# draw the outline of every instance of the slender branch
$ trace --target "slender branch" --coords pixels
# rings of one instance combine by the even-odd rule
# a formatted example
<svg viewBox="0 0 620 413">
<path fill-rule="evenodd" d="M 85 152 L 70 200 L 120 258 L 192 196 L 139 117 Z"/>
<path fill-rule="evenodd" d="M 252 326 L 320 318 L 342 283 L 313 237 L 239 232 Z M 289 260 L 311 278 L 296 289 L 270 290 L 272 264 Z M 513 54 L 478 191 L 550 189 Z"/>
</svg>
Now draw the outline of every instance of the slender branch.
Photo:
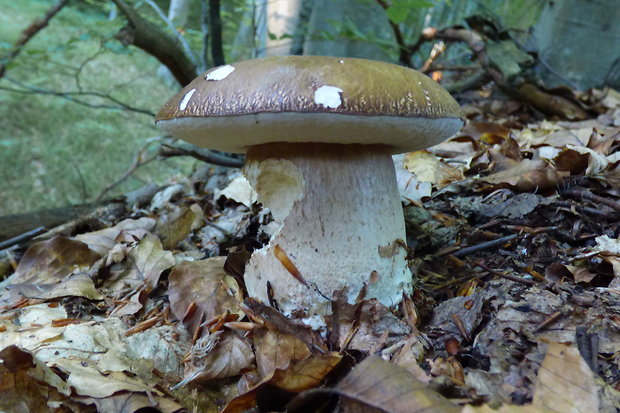
<svg viewBox="0 0 620 413">
<path fill-rule="evenodd" d="M 164 157 L 181 156 L 190 156 L 202 161 L 213 164 L 228 167 L 238 168 L 243 166 L 244 160 L 240 159 L 234 158 L 186 143 L 179 143 L 173 144 L 163 143 L 160 148 L 160 155 Z"/>
<path fill-rule="evenodd" d="M 0 86 L 0 90 L 23 94 L 39 94 L 59 97 L 78 104 L 89 107 L 99 109 L 124 110 L 135 112 L 153 117 L 154 113 L 149 110 L 131 106 L 110 95 L 94 91 L 60 91 L 42 88 L 25 84 L 12 78 L 5 76 L 5 79 L 19 87 L 15 88 Z M 112 103 L 113 104 L 100 104 L 89 102 L 78 97 L 96 97 Z"/>
<path fill-rule="evenodd" d="M 68 4 L 69 0 L 60 0 L 46 12 L 42 18 L 36 20 L 23 30 L 20 36 L 14 44 L 12 50 L 6 58 L 3 58 L 0 64 L 0 79 L 4 76 L 8 64 L 18 56 L 28 42 L 37 34 L 48 25 L 52 18 L 55 16 Z"/>
<path fill-rule="evenodd" d="M 104 188 L 96 198 L 95 202 L 102 200 L 107 194 L 109 192 L 127 180 L 136 170 L 145 165 L 157 159 L 158 154 L 156 153 L 150 156 L 146 156 L 148 149 L 152 142 L 153 141 L 149 141 L 144 147 L 140 149 L 133 159 L 132 163 L 125 173 L 116 181 L 110 184 Z"/>
<path fill-rule="evenodd" d="M 193 64 L 197 66 L 197 59 L 186 40 L 182 35 L 176 28 L 173 23 L 153 0 L 145 0 L 147 4 L 153 8 L 158 15 L 166 24 L 171 32 L 175 35 L 176 39 L 180 42 L 183 47 L 185 53 L 192 62 Z"/>
<path fill-rule="evenodd" d="M 182 46 L 177 38 L 170 35 L 159 27 L 139 15 L 135 10 L 122 0 L 112 0 L 128 21 L 127 25 L 115 36 L 124 44 L 136 46 L 157 59 L 169 69 L 176 79 L 181 85 L 185 85 L 192 81 L 197 75 L 197 67 L 187 55 L 184 51 Z"/>
</svg>

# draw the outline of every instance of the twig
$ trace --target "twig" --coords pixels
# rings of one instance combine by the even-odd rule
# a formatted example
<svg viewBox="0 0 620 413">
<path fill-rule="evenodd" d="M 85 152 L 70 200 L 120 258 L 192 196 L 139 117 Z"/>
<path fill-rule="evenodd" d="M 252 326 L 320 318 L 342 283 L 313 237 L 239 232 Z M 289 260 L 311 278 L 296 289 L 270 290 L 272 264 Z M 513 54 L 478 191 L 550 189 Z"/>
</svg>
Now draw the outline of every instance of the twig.
<svg viewBox="0 0 620 413">
<path fill-rule="evenodd" d="M 163 157 L 182 156 L 190 156 L 202 161 L 221 166 L 237 168 L 242 167 L 244 163 L 244 160 L 230 157 L 225 155 L 216 153 L 207 149 L 197 147 L 188 143 L 176 143 L 174 144 L 162 143 L 159 154 Z"/>
<path fill-rule="evenodd" d="M 12 50 L 7 57 L 2 59 L 3 60 L 0 64 L 0 79 L 4 76 L 8 64 L 17 57 L 27 43 L 38 33 L 48 25 L 52 18 L 56 15 L 68 4 L 69 0 L 60 0 L 46 12 L 42 18 L 36 20 L 23 30 L 21 34 L 13 46 Z"/>
<path fill-rule="evenodd" d="M 45 232 L 46 228 L 42 226 L 35 228 L 24 233 L 6 240 L 0 242 L 0 250 L 6 249 L 23 241 L 27 240 L 40 234 Z"/>
<path fill-rule="evenodd" d="M 533 332 L 537 332 L 542 329 L 545 328 L 554 322 L 562 315 L 562 311 L 557 311 L 552 314 L 535 328 Z"/>
<path fill-rule="evenodd" d="M 564 190 L 560 191 L 560 195 L 568 195 L 573 197 L 577 199 L 581 199 L 581 198 L 593 201 L 597 203 L 606 205 L 618 212 L 620 212 L 620 203 L 594 194 L 587 190 L 577 189 L 573 189 L 569 190 Z"/>
<path fill-rule="evenodd" d="M 121 178 L 105 187 L 99 195 L 97 196 L 96 201 L 100 201 L 110 191 L 122 183 L 128 178 L 139 168 L 157 159 L 158 154 L 156 153 L 146 158 L 144 157 L 151 143 L 149 142 L 135 155 L 131 165 Z"/>
<path fill-rule="evenodd" d="M 456 257 L 462 257 L 480 251 L 488 249 L 504 244 L 513 240 L 517 238 L 518 234 L 514 234 L 506 236 L 497 239 L 485 242 L 475 245 L 468 247 L 463 248 L 451 254 Z"/>
<path fill-rule="evenodd" d="M 488 272 L 496 276 L 507 279 L 513 281 L 522 283 L 530 285 L 538 285 L 539 283 L 533 280 L 531 280 L 521 277 L 503 273 L 499 271 L 490 268 L 481 262 L 477 262 L 476 265 Z"/>
<path fill-rule="evenodd" d="M 6 90 L 14 93 L 29 94 L 34 93 L 59 97 L 78 104 L 93 108 L 101 109 L 124 110 L 135 112 L 153 117 L 154 113 L 148 110 L 131 106 L 109 95 L 98 92 L 90 91 L 59 91 L 41 88 L 25 84 L 7 76 L 4 78 L 22 89 L 18 89 L 0 86 L 0 90 Z M 114 103 L 114 105 L 106 104 L 97 104 L 76 98 L 75 96 L 87 96 L 100 98 Z"/>
</svg>

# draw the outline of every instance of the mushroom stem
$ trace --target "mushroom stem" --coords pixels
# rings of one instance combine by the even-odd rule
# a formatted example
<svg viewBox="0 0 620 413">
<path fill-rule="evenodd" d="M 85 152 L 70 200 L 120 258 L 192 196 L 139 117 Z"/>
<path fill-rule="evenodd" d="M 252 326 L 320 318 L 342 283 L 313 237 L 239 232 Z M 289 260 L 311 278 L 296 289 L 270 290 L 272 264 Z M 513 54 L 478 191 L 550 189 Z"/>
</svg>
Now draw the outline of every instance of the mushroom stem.
<svg viewBox="0 0 620 413">
<path fill-rule="evenodd" d="M 280 228 L 272 237 L 268 245 L 254 252 L 246 268 L 245 281 L 250 296 L 268 302 L 268 282 L 279 307 L 285 313 L 316 321 L 320 325 L 323 316 L 330 313 L 332 299 L 337 291 L 345 289 L 347 300 L 352 303 L 364 288 L 366 298 L 375 298 L 389 307 L 399 303 L 403 292 L 411 292 L 412 277 L 407 265 L 404 246 L 405 227 L 393 163 L 387 145 L 354 145 L 311 143 L 277 143 L 256 146 L 249 149 L 246 160 L 245 175 L 258 193 L 259 201 L 269 208 Z"/>
</svg>

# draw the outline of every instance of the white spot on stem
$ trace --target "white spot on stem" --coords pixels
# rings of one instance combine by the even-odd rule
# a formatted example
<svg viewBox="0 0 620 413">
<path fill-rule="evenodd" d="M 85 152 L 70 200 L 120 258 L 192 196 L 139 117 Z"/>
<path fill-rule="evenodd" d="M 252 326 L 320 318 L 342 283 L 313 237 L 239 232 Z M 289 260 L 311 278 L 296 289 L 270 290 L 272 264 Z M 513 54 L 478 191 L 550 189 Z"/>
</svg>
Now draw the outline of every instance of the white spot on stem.
<svg viewBox="0 0 620 413">
<path fill-rule="evenodd" d="M 194 88 L 187 92 L 181 101 L 179 105 L 179 109 L 181 110 L 185 110 L 190 100 L 194 93 L 195 93 L 196 89 Z"/>
<path fill-rule="evenodd" d="M 207 74 L 205 78 L 208 81 L 214 81 L 221 80 L 225 78 L 232 73 L 235 69 L 235 67 L 231 65 L 225 65 L 219 67 L 212 71 Z"/>
<path fill-rule="evenodd" d="M 342 104 L 341 93 L 344 91 L 338 87 L 325 85 L 320 87 L 315 91 L 314 100 L 315 104 L 322 105 L 328 108 L 338 108 Z"/>
</svg>

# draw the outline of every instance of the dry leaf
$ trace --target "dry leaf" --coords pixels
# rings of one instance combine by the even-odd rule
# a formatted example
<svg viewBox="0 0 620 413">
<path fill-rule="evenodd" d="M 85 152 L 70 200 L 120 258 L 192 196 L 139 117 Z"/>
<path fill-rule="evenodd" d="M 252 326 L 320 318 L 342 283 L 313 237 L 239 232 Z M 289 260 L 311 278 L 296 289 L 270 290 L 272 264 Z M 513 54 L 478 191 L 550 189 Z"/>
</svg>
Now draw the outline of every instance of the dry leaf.
<svg viewBox="0 0 620 413">
<path fill-rule="evenodd" d="M 74 272 L 87 270 L 100 256 L 88 247 L 85 243 L 57 236 L 49 240 L 32 245 L 26 252 L 20 261 L 15 273 L 3 284 L 13 284 L 25 283 L 36 284 L 55 283 L 61 281 Z"/>
<path fill-rule="evenodd" d="M 125 261 L 120 264 L 116 264 L 112 271 L 113 275 L 106 282 L 106 287 L 113 291 L 117 291 L 125 293 L 129 290 L 134 291 L 133 296 L 134 305 L 130 307 L 126 306 L 114 312 L 118 317 L 122 314 L 132 314 L 139 310 L 145 297 L 137 296 L 142 292 L 148 293 L 154 289 L 162 272 L 174 265 L 174 258 L 171 252 L 163 250 L 161 242 L 158 237 L 152 234 L 148 234 L 136 245 L 130 251 Z"/>
<path fill-rule="evenodd" d="M 250 209 L 252 205 L 257 199 L 257 194 L 243 175 L 239 175 L 230 181 L 226 188 L 222 190 L 216 189 L 214 193 L 214 199 L 217 199 L 222 196 L 244 205 Z"/>
<path fill-rule="evenodd" d="M 547 352 L 538 372 L 538 380 L 534 394 L 533 405 L 556 413 L 590 413 L 599 411 L 599 399 L 593 373 L 576 348 L 560 343 L 549 343 Z"/>
<path fill-rule="evenodd" d="M 115 226 L 97 231 L 76 235 L 73 239 L 86 243 L 91 249 L 103 256 L 109 252 L 117 243 L 117 237 L 124 231 L 129 231 L 135 234 L 143 233 L 138 238 L 134 239 L 136 241 L 140 239 L 155 227 L 156 221 L 151 218 L 144 217 L 139 219 L 127 219 L 120 222 Z"/>
<path fill-rule="evenodd" d="M 306 359 L 296 362 L 292 362 L 286 370 L 276 369 L 272 375 L 265 378 L 259 383 L 248 391 L 231 400 L 222 411 L 221 413 L 241 413 L 254 407 L 257 402 L 257 398 L 269 398 L 270 390 L 274 387 L 286 392 L 299 392 L 319 386 L 324 379 L 334 368 L 343 357 L 335 352 L 322 355 L 313 355 Z M 283 393 L 279 393 L 278 396 L 282 397 Z"/>
<path fill-rule="evenodd" d="M 285 334 L 277 330 L 272 330 L 267 328 L 263 328 L 255 334 L 254 343 L 256 350 L 256 358 L 258 370 L 261 378 L 269 376 L 277 369 L 287 369 L 291 361 L 302 360 L 309 357 L 311 353 L 305 343 L 294 335 Z"/>
<path fill-rule="evenodd" d="M 240 289 L 236 281 L 223 270 L 226 257 L 212 257 L 207 259 L 198 261 L 185 261 L 174 267 L 169 276 L 169 286 L 168 293 L 172 312 L 179 320 L 183 321 L 189 331 L 194 331 L 201 321 L 208 320 L 226 313 L 235 313 L 242 317 L 244 313 L 238 308 L 242 298 Z M 188 309 L 193 304 L 197 310 L 188 315 Z"/>
<path fill-rule="evenodd" d="M 174 249 L 180 241 L 184 240 L 193 230 L 199 228 L 203 222 L 204 218 L 200 205 L 194 204 L 188 208 L 184 207 L 175 209 L 174 211 L 161 216 L 155 228 L 155 232 L 160 237 L 164 249 Z"/>
<path fill-rule="evenodd" d="M 248 369 L 252 366 L 254 359 L 254 354 L 248 340 L 242 338 L 232 331 L 228 330 L 203 336 L 202 336 L 191 349 L 191 360 L 186 364 L 185 371 L 185 379 L 180 383 L 185 384 L 190 382 L 205 381 L 213 379 L 220 379 L 240 375 L 244 370 Z"/>
<path fill-rule="evenodd" d="M 340 381 L 334 389 L 321 389 L 320 394 L 339 394 L 341 406 L 345 411 L 353 412 L 364 412 L 377 411 L 391 413 L 415 413 L 420 412 L 451 413 L 460 412 L 458 407 L 417 379 L 404 368 L 397 366 L 378 357 L 369 357 L 354 368 L 345 378 Z M 305 402 L 303 393 L 292 401 L 289 407 L 293 412 L 300 404 Z"/>
</svg>

